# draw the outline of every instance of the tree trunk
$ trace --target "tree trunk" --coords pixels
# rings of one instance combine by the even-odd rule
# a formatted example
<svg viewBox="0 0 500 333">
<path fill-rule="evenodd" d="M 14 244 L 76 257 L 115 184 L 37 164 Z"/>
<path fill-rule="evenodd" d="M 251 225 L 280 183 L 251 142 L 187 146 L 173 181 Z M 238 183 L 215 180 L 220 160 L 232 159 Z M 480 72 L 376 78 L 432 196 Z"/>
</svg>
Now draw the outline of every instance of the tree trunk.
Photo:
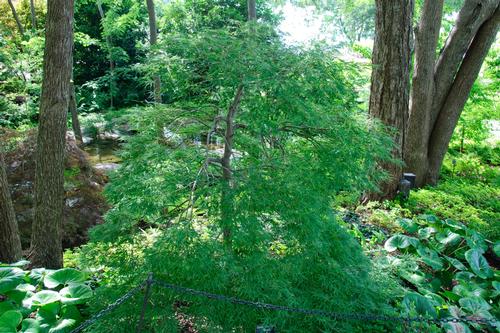
<svg viewBox="0 0 500 333">
<path fill-rule="evenodd" d="M 3 155 L 3 152 L 0 151 L 0 262 L 7 263 L 12 263 L 19 260 L 21 258 L 22 254 L 21 244 L 14 209 L 12 204 Z"/>
<path fill-rule="evenodd" d="M 77 112 L 77 107 L 76 96 L 75 87 L 73 82 L 71 82 L 69 101 L 69 109 L 72 119 L 72 128 L 76 139 L 78 144 L 81 145 L 83 142 L 83 137 L 81 129 Z"/>
<path fill-rule="evenodd" d="M 441 166 L 454 130 L 468 98 L 472 87 L 479 73 L 483 63 L 491 46 L 495 40 L 499 28 L 500 20 L 500 7 L 497 7 L 495 13 L 488 19 L 483 24 L 478 31 L 466 53 L 452 86 L 440 111 L 430 138 L 429 147 L 429 166 L 427 183 L 436 184 L 438 180 Z"/>
<path fill-rule="evenodd" d="M 233 186 L 232 181 L 232 177 L 231 158 L 233 154 L 233 148 L 235 129 L 235 116 L 240 104 L 243 93 L 243 85 L 240 85 L 237 89 L 235 96 L 229 108 L 225 119 L 226 121 L 226 125 L 224 151 L 221 161 L 223 176 L 223 184 L 221 204 L 221 217 L 224 239 L 226 243 L 230 243 L 232 223 L 232 219 L 234 214 L 232 191 Z"/>
<path fill-rule="evenodd" d="M 12 1 L 13 0 L 8 0 L 8 3 L 11 9 L 12 13 L 17 25 L 19 31 L 22 37 L 24 36 L 25 32 L 22 24 L 21 23 L 16 11 L 15 7 Z"/>
<path fill-rule="evenodd" d="M 256 0 L 249 0 L 247 1 L 248 13 L 248 21 L 254 21 L 257 19 L 256 12 Z"/>
<path fill-rule="evenodd" d="M 110 73 L 110 81 L 109 85 L 110 93 L 110 108 L 114 108 L 114 88 L 115 90 L 114 74 L 115 64 L 113 60 L 113 57 L 111 48 L 112 46 L 110 37 L 107 34 L 105 37 L 106 43 L 108 50 L 109 65 Z M 101 21 L 103 21 L 105 17 L 104 12 L 102 6 L 101 0 L 97 0 L 97 5 L 98 9 L 101 19 Z M 105 35 L 104 31 L 103 32 Z"/>
<path fill-rule="evenodd" d="M 36 30 L 37 23 L 36 18 L 36 14 L 34 0 L 30 0 L 30 7 L 31 17 L 32 31 L 35 32 Z"/>
<path fill-rule="evenodd" d="M 410 43 L 411 37 L 411 26 L 413 11 L 413 0 L 396 1 L 390 0 L 376 0 L 376 9 L 375 37 L 372 60 L 373 66 L 371 81 L 371 92 L 369 104 L 369 114 L 381 120 L 384 125 L 391 127 L 396 131 L 393 136 L 396 146 L 392 153 L 393 158 L 401 161 L 404 130 L 409 106 Z M 389 179 L 381 184 L 379 193 L 370 193 L 365 196 L 365 200 L 380 200 L 392 197 L 396 194 L 399 182 L 402 175 L 402 168 L 400 164 L 390 163 L 381 163 L 381 167 L 388 171 Z"/>
<path fill-rule="evenodd" d="M 418 28 L 415 29 L 415 52 L 414 69 L 409 116 L 405 130 L 411 129 L 412 135 L 406 135 L 403 149 L 404 159 L 406 166 L 405 171 L 414 173 L 417 177 L 416 182 L 417 186 L 421 186 L 425 180 L 425 177 L 428 164 L 427 158 L 428 150 L 428 142 L 431 129 L 430 126 L 430 115 L 428 111 L 431 107 L 432 101 L 431 97 L 434 93 L 434 67 L 436 56 L 436 52 L 441 24 L 444 0 L 432 0 L 424 3 Z"/>
<path fill-rule="evenodd" d="M 156 18 L 154 2 L 153 0 L 146 0 L 148 12 L 149 19 L 150 41 L 150 46 L 153 47 L 157 42 L 157 31 Z M 161 96 L 161 83 L 159 75 L 154 75 L 154 99 L 156 103 L 162 103 Z"/>
<path fill-rule="evenodd" d="M 30 259 L 33 267 L 62 268 L 62 249 L 61 236 L 64 199 L 64 161 L 66 124 L 69 98 L 71 86 L 73 35 L 73 0 L 48 0 L 46 22 L 43 80 L 40 107 L 36 160 L 35 185 L 35 210 L 32 234 Z"/>
</svg>

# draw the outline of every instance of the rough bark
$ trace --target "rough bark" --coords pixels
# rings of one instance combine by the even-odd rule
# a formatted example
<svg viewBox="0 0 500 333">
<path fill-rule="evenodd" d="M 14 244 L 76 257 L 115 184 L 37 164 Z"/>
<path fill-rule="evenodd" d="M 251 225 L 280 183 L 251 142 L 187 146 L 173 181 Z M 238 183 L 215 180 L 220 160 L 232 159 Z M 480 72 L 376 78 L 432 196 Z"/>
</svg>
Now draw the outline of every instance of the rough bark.
<svg viewBox="0 0 500 333">
<path fill-rule="evenodd" d="M 30 0 L 30 7 L 31 19 L 32 31 L 35 32 L 37 27 L 36 13 L 34 0 Z"/>
<path fill-rule="evenodd" d="M 430 138 L 429 149 L 429 169 L 427 182 L 431 184 L 436 184 L 438 180 L 440 169 L 452 135 L 469 95 L 472 87 L 480 71 L 482 65 L 492 44 L 495 40 L 499 28 L 500 20 L 500 7 L 497 7 L 493 15 L 485 21 L 478 31 L 465 55 L 452 86 L 440 111 Z"/>
<path fill-rule="evenodd" d="M 24 28 L 20 21 L 19 16 L 18 18 L 17 12 L 13 3 L 12 0 L 8 0 L 8 3 L 11 9 L 12 13 L 17 25 L 19 31 L 22 37 L 25 33 Z"/>
<path fill-rule="evenodd" d="M 414 173 L 417 177 L 416 182 L 417 186 L 421 186 L 424 182 L 427 171 L 427 166 L 428 142 L 431 129 L 430 116 L 429 110 L 432 104 L 432 97 L 434 94 L 434 66 L 436 59 L 436 52 L 441 24 L 444 0 L 429 0 L 424 3 L 419 24 L 415 31 L 415 54 L 413 80 L 410 102 L 410 109 L 408 121 L 405 130 L 411 129 L 411 135 L 405 135 L 405 140 L 403 150 L 405 165 L 405 171 Z"/>
<path fill-rule="evenodd" d="M 64 199 L 64 157 L 66 125 L 69 98 L 71 86 L 73 34 L 73 0 L 48 0 L 47 10 L 43 76 L 38 133 L 37 146 L 35 180 L 35 210 L 31 244 L 30 260 L 33 267 L 62 268 L 62 247 L 61 240 L 62 218 Z"/>
<path fill-rule="evenodd" d="M 71 82 L 69 101 L 69 105 L 68 106 L 72 121 L 72 128 L 76 139 L 79 146 L 83 143 L 83 137 L 79 121 L 77 110 L 76 94 L 75 87 L 73 82 Z"/>
<path fill-rule="evenodd" d="M 394 139 L 396 147 L 392 153 L 393 158 L 401 161 L 404 130 L 409 106 L 410 43 L 411 39 L 411 26 L 413 11 L 413 0 L 396 1 L 388 0 L 376 0 L 375 38 L 372 59 L 373 67 L 371 81 L 371 92 L 369 104 L 369 111 L 370 115 L 381 120 L 384 125 L 391 127 L 395 130 Z M 369 200 L 379 200 L 391 197 L 396 194 L 402 171 L 401 165 L 392 163 L 381 163 L 381 167 L 389 173 L 389 179 L 380 185 L 380 193 L 369 193 L 364 197 Z"/>
<path fill-rule="evenodd" d="M 112 50 L 112 45 L 110 37 L 107 35 L 105 35 L 106 45 L 108 49 L 109 66 L 110 74 L 110 81 L 109 85 L 110 93 L 110 108 L 114 108 L 114 93 L 115 85 L 114 74 L 115 64 L 113 59 Z M 99 13 L 102 22 L 105 18 L 104 11 L 103 12 L 102 4 L 101 0 L 97 0 L 97 5 Z"/>
<path fill-rule="evenodd" d="M 247 1 L 248 13 L 248 21 L 254 21 L 257 19 L 256 12 L 256 0 L 249 0 Z"/>
<path fill-rule="evenodd" d="M 154 2 L 153 0 L 146 0 L 148 12 L 149 20 L 150 42 L 150 46 L 153 47 L 157 42 L 157 31 L 156 18 Z M 156 103 L 161 103 L 161 81 L 159 75 L 154 75 L 154 99 Z"/>
<path fill-rule="evenodd" d="M 7 263 L 12 263 L 19 260 L 22 255 L 21 245 L 17 223 L 8 184 L 3 154 L 0 150 L 0 262 Z"/>
</svg>

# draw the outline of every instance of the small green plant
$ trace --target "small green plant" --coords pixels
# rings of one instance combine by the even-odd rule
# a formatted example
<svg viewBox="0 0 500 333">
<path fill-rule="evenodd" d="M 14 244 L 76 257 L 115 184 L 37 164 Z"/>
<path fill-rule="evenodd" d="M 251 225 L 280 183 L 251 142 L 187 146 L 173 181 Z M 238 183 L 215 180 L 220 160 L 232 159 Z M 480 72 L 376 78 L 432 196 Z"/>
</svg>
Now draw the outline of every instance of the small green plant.
<svg viewBox="0 0 500 333">
<path fill-rule="evenodd" d="M 30 262 L 21 261 L 13 264 L 0 264 L 0 332 L 61 333 L 70 331 L 85 319 L 86 302 L 94 295 L 89 283 L 89 275 L 73 268 L 67 268 L 56 270 L 51 270 L 42 268 L 29 271 L 21 269 Z"/>
</svg>

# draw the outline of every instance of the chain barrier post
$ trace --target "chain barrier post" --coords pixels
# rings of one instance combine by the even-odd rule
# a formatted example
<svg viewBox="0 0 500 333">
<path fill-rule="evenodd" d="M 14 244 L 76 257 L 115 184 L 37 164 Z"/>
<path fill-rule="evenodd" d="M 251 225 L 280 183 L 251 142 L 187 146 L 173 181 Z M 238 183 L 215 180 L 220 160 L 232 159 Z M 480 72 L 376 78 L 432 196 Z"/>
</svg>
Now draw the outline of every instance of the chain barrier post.
<svg viewBox="0 0 500 333">
<path fill-rule="evenodd" d="M 137 333 L 141 333 L 143 326 L 144 321 L 145 313 L 147 309 L 148 302 L 151 294 L 151 287 L 154 282 L 153 279 L 153 273 L 150 272 L 146 281 L 144 297 L 143 302 L 143 304 L 140 317 L 137 328 Z"/>
</svg>

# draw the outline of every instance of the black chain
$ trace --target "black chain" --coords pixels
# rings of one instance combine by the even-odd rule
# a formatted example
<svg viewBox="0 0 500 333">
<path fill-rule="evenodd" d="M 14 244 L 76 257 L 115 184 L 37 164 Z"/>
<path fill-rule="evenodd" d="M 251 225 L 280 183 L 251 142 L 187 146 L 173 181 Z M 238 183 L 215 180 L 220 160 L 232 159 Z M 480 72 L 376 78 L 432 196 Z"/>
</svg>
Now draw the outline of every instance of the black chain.
<svg viewBox="0 0 500 333">
<path fill-rule="evenodd" d="M 448 318 L 436 319 L 421 317 L 409 317 L 355 313 L 341 313 L 315 309 L 307 309 L 283 306 L 260 302 L 244 300 L 219 294 L 216 294 L 198 290 L 170 284 L 160 280 L 154 280 L 154 283 L 162 287 L 177 291 L 181 293 L 190 294 L 216 300 L 229 302 L 235 304 L 245 305 L 268 310 L 282 311 L 327 317 L 333 318 L 337 320 L 354 320 L 377 321 L 394 321 L 406 323 L 416 322 L 439 323 L 460 323 L 474 323 L 490 325 L 495 327 L 500 323 L 494 319 L 490 320 L 485 318 L 463 316 L 456 318 Z"/>
<path fill-rule="evenodd" d="M 79 325 L 78 327 L 71 331 L 71 333 L 79 333 L 95 323 L 101 318 L 125 302 L 130 298 L 140 291 L 146 283 L 145 281 L 138 286 L 132 289 L 114 302 L 110 304 L 105 308 L 89 319 Z"/>
<path fill-rule="evenodd" d="M 308 309 L 283 306 L 260 302 L 241 299 L 237 298 L 184 287 L 172 284 L 149 277 L 146 281 L 134 288 L 101 311 L 74 329 L 71 333 L 79 333 L 122 304 L 146 286 L 151 286 L 155 284 L 161 287 L 176 291 L 180 293 L 203 297 L 215 300 L 229 302 L 235 304 L 244 305 L 262 309 L 277 311 L 284 311 L 294 313 L 299 313 L 333 318 L 337 320 L 378 321 L 382 321 L 399 322 L 409 326 L 413 322 L 441 324 L 450 323 L 473 323 L 485 325 L 489 325 L 493 327 L 500 327 L 500 322 L 495 319 L 489 319 L 471 316 L 464 316 L 449 318 L 434 319 L 423 317 L 409 317 L 382 315 L 359 313 L 344 313 L 334 312 L 316 309 Z"/>
</svg>

